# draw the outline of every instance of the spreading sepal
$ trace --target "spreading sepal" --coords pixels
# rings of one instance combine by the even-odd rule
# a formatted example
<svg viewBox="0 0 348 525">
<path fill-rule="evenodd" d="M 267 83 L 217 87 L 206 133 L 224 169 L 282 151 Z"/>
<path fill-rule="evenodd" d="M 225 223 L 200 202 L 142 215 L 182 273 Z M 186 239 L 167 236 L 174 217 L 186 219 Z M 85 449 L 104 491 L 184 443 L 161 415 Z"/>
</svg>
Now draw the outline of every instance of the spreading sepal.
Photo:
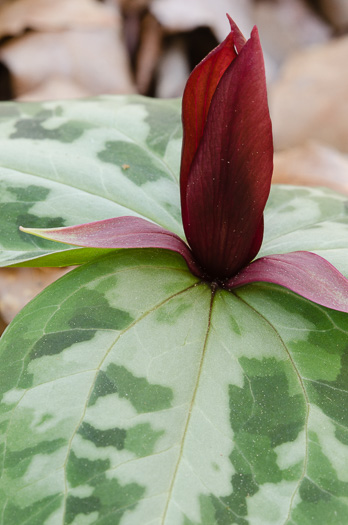
<svg viewBox="0 0 348 525">
<path fill-rule="evenodd" d="M 266 256 L 256 260 L 242 270 L 234 277 L 225 283 L 226 289 L 231 289 L 255 282 L 267 282 L 280 285 L 315 303 L 329 308 L 348 313 L 348 281 L 336 268 L 323 258 L 313 253 L 305 251 L 297 251 L 284 254 Z"/>
<path fill-rule="evenodd" d="M 129 216 L 120 217 L 73 226 L 49 229 L 37 228 L 28 228 L 20 227 L 21 231 L 47 239 L 72 245 L 105 249 L 130 248 L 160 248 L 170 250 L 180 254 L 185 260 L 191 272 L 200 277 L 203 277 L 203 272 L 195 262 L 190 249 L 179 236 L 165 229 L 160 226 L 141 218 Z"/>
</svg>

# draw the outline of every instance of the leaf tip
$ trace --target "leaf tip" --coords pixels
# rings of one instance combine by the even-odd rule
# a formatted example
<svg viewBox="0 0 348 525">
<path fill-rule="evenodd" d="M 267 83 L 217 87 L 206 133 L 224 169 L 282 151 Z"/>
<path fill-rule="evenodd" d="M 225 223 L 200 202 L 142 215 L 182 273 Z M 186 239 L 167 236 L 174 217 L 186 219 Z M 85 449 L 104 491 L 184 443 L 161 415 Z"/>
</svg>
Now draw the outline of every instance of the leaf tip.
<svg viewBox="0 0 348 525">
<path fill-rule="evenodd" d="M 26 233 L 30 233 L 31 229 L 30 228 L 22 227 L 24 226 L 19 226 L 19 230 Z"/>
<path fill-rule="evenodd" d="M 45 229 L 39 228 L 29 228 L 21 226 L 19 226 L 19 230 L 25 233 L 39 237 L 45 238 L 43 232 L 45 232 Z"/>
</svg>

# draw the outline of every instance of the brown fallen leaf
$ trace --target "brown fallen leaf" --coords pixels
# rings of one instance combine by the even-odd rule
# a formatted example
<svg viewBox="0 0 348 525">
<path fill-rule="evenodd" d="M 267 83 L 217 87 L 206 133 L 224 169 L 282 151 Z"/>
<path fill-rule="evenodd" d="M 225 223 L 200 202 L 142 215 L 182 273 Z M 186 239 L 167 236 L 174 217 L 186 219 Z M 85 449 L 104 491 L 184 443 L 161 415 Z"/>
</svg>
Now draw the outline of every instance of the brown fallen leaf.
<svg viewBox="0 0 348 525">
<path fill-rule="evenodd" d="M 310 142 L 302 146 L 276 153 L 274 159 L 274 171 L 272 183 L 279 184 L 289 184 L 309 186 L 324 186 L 340 192 L 348 194 L 348 156 L 344 155 L 333 149 L 314 142 Z"/>
<path fill-rule="evenodd" d="M 85 31 L 66 31 L 51 33 L 30 33 L 10 41 L 3 45 L 0 50 L 0 57 L 12 74 L 12 86 L 16 97 L 23 97 L 27 92 L 31 92 L 54 77 L 58 77 L 69 80 L 89 94 L 94 95 L 105 93 L 127 93 L 134 92 L 134 85 L 131 77 L 128 59 L 121 37 L 121 32 L 114 29 L 105 28 Z"/>
<path fill-rule="evenodd" d="M 344 152 L 348 152 L 348 72 L 347 64 L 348 50 L 348 36 L 333 40 L 326 44 L 309 49 L 295 55 L 286 62 L 280 78 L 271 87 L 269 94 L 270 107 L 274 133 L 275 146 L 277 150 L 301 145 L 309 139 L 313 139 L 338 149 Z"/>
<path fill-rule="evenodd" d="M 40 101 L 60 99 L 68 99 L 88 97 L 91 93 L 89 91 L 79 85 L 71 79 L 57 75 L 53 75 L 43 82 L 36 88 L 30 91 L 26 91 L 22 96 L 18 96 L 16 100 L 23 101 Z"/>
<path fill-rule="evenodd" d="M 50 31 L 66 29 L 76 29 L 102 27 L 116 27 L 118 23 L 117 16 L 117 12 L 114 6 L 103 4 L 95 0 L 17 0 L 15 1 L 8 1 L 0 5 L 0 37 L 19 34 L 24 32 L 28 28 L 41 31 Z"/>
<path fill-rule="evenodd" d="M 302 0 L 278 0 L 276 3 L 272 0 L 263 0 L 265 1 L 255 3 L 254 12 L 254 19 L 260 33 L 263 49 L 279 66 L 288 56 L 304 47 L 315 44 L 326 42 L 332 34 L 332 29 Z"/>
<path fill-rule="evenodd" d="M 145 15 L 145 16 L 142 22 L 141 37 L 141 43 L 137 57 L 136 64 L 136 71 L 135 80 L 139 94 L 146 94 L 149 88 L 161 54 L 161 48 L 163 31 L 157 20 L 149 13 Z"/>
<path fill-rule="evenodd" d="M 1 268 L 0 273 L 0 316 L 5 324 L 9 323 L 22 308 L 32 299 L 47 286 L 71 270 L 73 268 Z"/>
</svg>

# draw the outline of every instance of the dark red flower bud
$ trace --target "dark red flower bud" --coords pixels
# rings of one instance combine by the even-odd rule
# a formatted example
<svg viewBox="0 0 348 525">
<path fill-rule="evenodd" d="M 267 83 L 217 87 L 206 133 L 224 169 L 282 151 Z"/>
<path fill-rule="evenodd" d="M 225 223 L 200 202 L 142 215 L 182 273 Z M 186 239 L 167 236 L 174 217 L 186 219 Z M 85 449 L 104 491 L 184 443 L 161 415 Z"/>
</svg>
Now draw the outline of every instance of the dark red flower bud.
<svg viewBox="0 0 348 525">
<path fill-rule="evenodd" d="M 232 276 L 253 259 L 259 251 L 263 236 L 263 212 L 269 194 L 273 165 L 273 146 L 271 124 L 268 107 L 263 57 L 257 30 L 253 31 L 247 43 L 231 21 L 231 31 L 225 41 L 202 61 L 195 69 L 188 80 L 183 99 L 183 116 L 184 136 L 181 173 L 181 194 L 183 223 L 188 242 L 197 260 L 210 277 L 222 280 Z"/>
</svg>

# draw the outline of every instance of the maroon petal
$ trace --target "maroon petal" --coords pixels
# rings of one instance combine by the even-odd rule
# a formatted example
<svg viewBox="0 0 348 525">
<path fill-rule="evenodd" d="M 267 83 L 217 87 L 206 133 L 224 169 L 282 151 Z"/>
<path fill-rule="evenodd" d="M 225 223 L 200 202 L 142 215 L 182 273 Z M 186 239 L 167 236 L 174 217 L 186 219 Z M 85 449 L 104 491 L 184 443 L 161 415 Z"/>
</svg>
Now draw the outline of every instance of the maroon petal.
<svg viewBox="0 0 348 525">
<path fill-rule="evenodd" d="M 161 227 L 146 220 L 140 218 L 129 216 L 124 216 L 85 224 L 60 228 L 45 229 L 27 228 L 19 227 L 23 231 L 46 239 L 83 247 L 106 248 L 159 248 L 171 250 L 183 256 L 192 273 L 200 277 L 204 275 L 196 263 L 189 248 L 179 236 Z"/>
<path fill-rule="evenodd" d="M 239 28 L 230 16 L 228 13 L 227 15 L 226 15 L 229 21 L 231 29 L 231 33 L 233 34 L 234 41 L 234 45 L 237 52 L 238 53 L 240 53 L 241 49 L 245 46 L 246 40 L 244 36 L 241 32 Z"/>
<path fill-rule="evenodd" d="M 323 258 L 310 252 L 301 251 L 284 254 L 267 256 L 254 261 L 226 283 L 226 288 L 231 289 L 255 282 L 267 282 L 277 284 L 285 287 L 313 302 L 330 308 L 348 313 L 348 280 L 336 268 Z"/>
<path fill-rule="evenodd" d="M 228 17 L 231 25 L 231 32 L 223 42 L 203 59 L 196 67 L 191 74 L 187 82 L 183 96 L 182 107 L 183 133 L 183 139 L 180 182 L 183 220 L 185 220 L 186 213 L 185 209 L 186 187 L 190 168 L 196 151 L 202 136 L 205 123 L 212 98 L 218 84 L 224 72 L 237 55 L 235 49 L 240 50 L 245 42 L 245 38 L 230 17 Z"/>
<path fill-rule="evenodd" d="M 273 147 L 271 123 L 268 108 L 263 57 L 257 30 L 255 27 L 251 36 L 221 78 L 212 99 L 202 138 L 191 166 L 186 189 L 186 219 L 184 225 L 186 236 L 196 258 L 212 277 L 225 278 L 235 274 L 255 257 L 261 245 L 263 234 L 263 212 L 269 193 L 273 168 Z"/>
</svg>

